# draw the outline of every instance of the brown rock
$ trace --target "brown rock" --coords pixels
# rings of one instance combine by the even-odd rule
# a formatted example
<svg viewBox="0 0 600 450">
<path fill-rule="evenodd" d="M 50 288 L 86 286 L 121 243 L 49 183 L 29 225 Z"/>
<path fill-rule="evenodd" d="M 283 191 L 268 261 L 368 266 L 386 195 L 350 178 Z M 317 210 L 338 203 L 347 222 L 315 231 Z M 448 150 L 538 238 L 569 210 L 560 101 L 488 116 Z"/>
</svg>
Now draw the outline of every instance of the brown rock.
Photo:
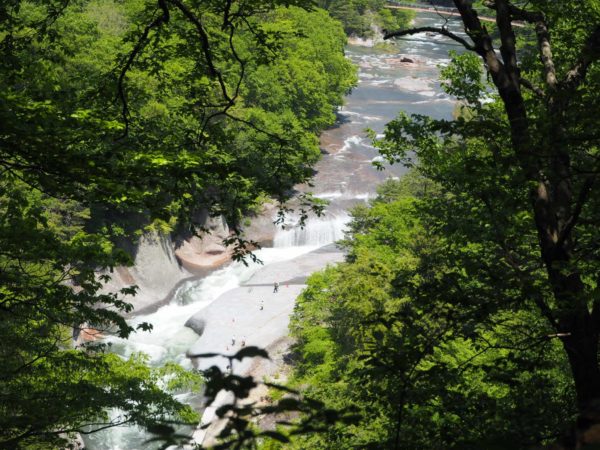
<svg viewBox="0 0 600 450">
<path fill-rule="evenodd" d="M 200 269 L 213 268 L 219 267 L 230 260 L 232 252 L 222 244 L 223 237 L 214 234 L 210 234 L 203 237 L 202 239 L 195 236 L 188 240 L 184 241 L 182 245 L 174 252 L 181 265 L 187 270 L 193 273 Z"/>
</svg>

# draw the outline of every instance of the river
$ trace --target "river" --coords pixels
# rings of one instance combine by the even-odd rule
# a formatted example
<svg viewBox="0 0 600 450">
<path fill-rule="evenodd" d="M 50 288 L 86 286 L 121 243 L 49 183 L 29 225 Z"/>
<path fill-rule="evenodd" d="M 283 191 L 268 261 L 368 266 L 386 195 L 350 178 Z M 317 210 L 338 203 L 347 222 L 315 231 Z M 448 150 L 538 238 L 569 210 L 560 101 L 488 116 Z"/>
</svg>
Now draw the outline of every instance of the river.
<svg viewBox="0 0 600 450">
<path fill-rule="evenodd" d="M 418 114 L 425 114 L 438 118 L 451 118 L 455 101 L 443 93 L 437 80 L 440 65 L 448 63 L 448 50 L 457 49 L 453 42 L 439 36 L 420 34 L 387 47 L 375 48 L 354 42 L 347 47 L 346 54 L 359 68 L 359 84 L 346 99 L 346 103 L 338 114 L 338 125 L 322 134 L 321 144 L 324 155 L 318 164 L 312 192 L 318 197 L 329 200 L 330 204 L 324 217 L 311 220 L 305 230 L 295 226 L 291 219 L 288 230 L 277 230 L 273 247 L 259 250 L 257 254 L 266 267 L 305 254 L 342 238 L 344 226 L 349 219 L 348 210 L 354 205 L 374 197 L 377 185 L 389 177 L 399 177 L 405 172 L 402 166 L 386 166 L 386 170 L 377 172 L 372 163 L 380 158 L 366 134 L 367 127 L 381 135 L 385 125 L 401 111 Z M 203 279 L 188 282 L 178 289 L 171 302 L 152 314 L 133 318 L 130 322 L 134 326 L 141 322 L 151 322 L 154 328 L 150 333 L 139 332 L 126 341 L 116 338 L 109 338 L 113 351 L 126 357 L 135 352 L 148 353 L 151 365 L 160 365 L 172 360 L 190 369 L 193 365 L 185 354 L 198 339 L 198 334 L 183 325 L 187 320 L 224 294 L 238 287 L 263 267 L 256 264 L 248 266 L 233 262 Z M 147 437 L 138 429 L 131 427 L 118 427 L 86 437 L 86 448 L 93 450 L 133 450 L 150 448 L 143 442 Z M 415 20 L 415 26 L 432 26 L 441 24 L 440 16 L 431 13 L 420 13 Z M 179 398 L 194 404 L 197 399 L 183 392 Z M 412 63 L 400 62 L 403 57 L 412 59 Z"/>
</svg>

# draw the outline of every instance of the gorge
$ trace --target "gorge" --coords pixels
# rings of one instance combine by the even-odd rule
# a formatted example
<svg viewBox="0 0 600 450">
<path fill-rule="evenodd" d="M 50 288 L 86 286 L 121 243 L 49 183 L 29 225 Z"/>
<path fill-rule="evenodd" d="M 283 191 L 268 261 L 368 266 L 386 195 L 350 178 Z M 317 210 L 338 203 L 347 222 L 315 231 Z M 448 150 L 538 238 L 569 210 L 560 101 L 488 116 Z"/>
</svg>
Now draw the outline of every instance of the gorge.
<svg viewBox="0 0 600 450">
<path fill-rule="evenodd" d="M 359 69 L 359 83 L 338 113 L 338 123 L 321 135 L 322 158 L 317 165 L 312 192 L 318 197 L 330 201 L 324 217 L 310 219 L 304 229 L 294 226 L 294 217 L 289 217 L 285 229 L 263 221 L 261 235 L 274 234 L 273 245 L 255 252 L 265 265 L 231 263 L 200 279 L 184 282 L 165 306 L 148 315 L 139 315 L 129 321 L 134 326 L 144 321 L 152 323 L 155 329 L 147 333 L 140 332 L 126 340 L 108 338 L 114 351 L 128 358 L 134 351 L 148 353 L 152 364 L 159 365 L 172 360 L 190 369 L 193 365 L 186 353 L 233 352 L 244 338 L 247 344 L 274 350 L 280 357 L 290 343 L 286 338 L 288 317 L 293 308 L 295 298 L 303 287 L 307 275 L 344 258 L 343 254 L 330 245 L 343 238 L 349 210 L 356 204 L 363 203 L 374 197 L 376 186 L 389 177 L 401 177 L 405 170 L 401 165 L 387 166 L 384 171 L 378 171 L 372 164 L 380 158 L 367 135 L 366 128 L 382 133 L 384 125 L 395 117 L 399 111 L 432 115 L 438 118 L 451 118 L 456 102 L 440 90 L 438 79 L 438 66 L 448 63 L 448 49 L 455 46 L 445 38 L 424 33 L 392 46 L 374 47 L 368 42 L 356 40 L 346 48 L 346 55 Z M 93 450 L 130 450 L 146 448 L 143 443 L 147 436 L 138 430 L 129 428 L 116 428 L 88 436 L 88 447 Z M 206 334 L 199 338 L 186 324 L 193 316 L 202 319 L 205 315 L 217 324 L 206 323 Z M 433 26 L 440 23 L 440 17 L 431 13 L 419 13 L 414 21 L 420 26 Z M 153 260 L 145 262 L 164 274 L 171 273 L 174 269 L 159 268 Z M 272 294 L 272 287 L 275 280 L 281 284 L 280 293 Z M 236 369 L 243 373 L 249 370 L 249 362 Z M 272 375 L 280 369 L 272 366 L 265 369 Z M 178 265 L 174 259 L 163 258 L 173 266 Z M 237 341 L 237 346 L 229 345 L 233 335 Z M 402 62 L 403 57 L 410 57 L 414 63 Z M 198 405 L 198 399 L 190 398 L 191 403 Z M 257 309 L 264 300 L 264 310 Z M 251 321 L 243 324 L 244 317 Z M 256 371 L 262 377 L 265 373 Z"/>
<path fill-rule="evenodd" d="M 600 0 L 429 0 L 427 5 L 379 0 L 7 0 L 0 5 L 0 450 L 126 450 L 192 448 L 286 450 L 366 448 L 379 450 L 586 449 L 600 445 L 600 17 Z"/>
</svg>

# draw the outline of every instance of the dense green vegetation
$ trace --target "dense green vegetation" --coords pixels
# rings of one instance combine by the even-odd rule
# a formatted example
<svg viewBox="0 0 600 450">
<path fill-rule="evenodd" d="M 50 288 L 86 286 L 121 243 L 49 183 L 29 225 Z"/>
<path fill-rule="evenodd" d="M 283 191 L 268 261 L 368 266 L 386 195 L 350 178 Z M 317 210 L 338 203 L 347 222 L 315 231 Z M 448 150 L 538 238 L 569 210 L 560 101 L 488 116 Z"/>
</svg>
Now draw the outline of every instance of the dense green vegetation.
<svg viewBox="0 0 600 450">
<path fill-rule="evenodd" d="M 467 49 L 441 72 L 444 89 L 459 100 L 461 110 L 452 122 L 402 114 L 387 126 L 384 140 L 376 143 L 385 159 L 412 167 L 409 177 L 380 186 L 378 199 L 354 210 L 346 241 L 347 262 L 311 277 L 308 289 L 300 296 L 292 322 L 296 360 L 293 382 L 304 396 L 288 391 L 282 402 L 256 412 L 251 405 L 226 405 L 217 412 L 232 419 L 224 431 L 226 445 L 272 436 L 265 446 L 294 448 L 459 449 L 527 448 L 556 441 L 572 422 L 578 426 L 568 448 L 594 442 L 585 432 L 600 426 L 600 370 L 598 358 L 600 329 L 599 160 L 598 107 L 600 103 L 600 1 L 593 0 L 482 2 L 497 22 L 482 26 L 470 0 L 454 0 L 468 37 L 453 34 L 447 27 L 386 33 L 387 39 L 425 31 L 442 33 Z M 356 80 L 354 70 L 342 54 L 347 34 L 369 36 L 374 25 L 390 31 L 408 25 L 409 15 L 384 10 L 382 0 L 320 1 L 316 10 L 308 0 L 197 1 L 167 0 L 7 0 L 0 9 L 0 449 L 62 449 L 72 435 L 121 424 L 141 425 L 175 443 L 171 423 L 195 423 L 198 415 L 172 395 L 182 389 L 197 389 L 204 380 L 174 364 L 151 369 L 142 354 L 123 360 L 96 341 L 74 347 L 72 333 L 88 326 L 123 337 L 151 329 L 150 323 L 133 330 L 124 319 L 134 287 L 106 295 L 101 288 L 114 267 L 131 263 L 132 255 L 122 249 L 145 232 L 195 233 L 204 225 L 193 221 L 200 211 L 225 218 L 234 233 L 230 241 L 240 258 L 248 250 L 241 225 L 245 216 L 270 197 L 282 205 L 294 195 L 294 185 L 309 181 L 319 156 L 318 133 L 335 122 L 335 109 Z M 288 444 L 286 435 L 253 429 L 250 415 L 300 412 L 296 439 Z M 213 399 L 224 386 L 245 399 L 257 381 L 215 371 L 205 394 Z M 297 201 L 303 209 L 323 206 L 306 194 Z M 236 357 L 265 356 L 265 352 L 248 346 Z M 515 19 L 524 25 L 516 34 Z"/>
<path fill-rule="evenodd" d="M 513 448 L 525 448 L 557 435 L 572 419 L 575 412 L 573 387 L 569 379 L 569 370 L 558 340 L 543 339 L 552 332 L 532 303 L 520 308 L 501 304 L 519 293 L 517 279 L 506 285 L 491 285 L 489 276 L 505 271 L 502 261 L 492 256 L 488 250 L 472 242 L 458 242 L 443 236 L 436 225 L 450 214 L 457 214 L 449 192 L 414 173 L 400 182 L 390 181 L 380 187 L 379 196 L 370 206 L 355 208 L 346 245 L 349 251 L 347 263 L 312 276 L 308 288 L 298 301 L 292 324 L 293 334 L 298 338 L 295 383 L 309 387 L 306 393 L 339 409 L 356 408 L 363 417 L 356 426 L 332 428 L 327 434 L 311 436 L 296 447 L 337 448 L 398 448 L 407 449 L 444 448 L 479 449 L 505 448 L 503 443 L 509 439 Z"/>
<path fill-rule="evenodd" d="M 334 110 L 355 81 L 355 71 L 342 55 L 345 38 L 342 28 L 322 11 L 306 12 L 300 2 L 207 2 L 189 7 L 179 1 L 10 1 L 0 4 L 0 254 L 0 448 L 57 448 L 68 434 L 125 423 L 154 427 L 167 419 L 193 423 L 197 418 L 190 408 L 176 401 L 169 392 L 184 386 L 197 386 L 199 378 L 174 365 L 150 370 L 140 355 L 125 361 L 107 352 L 102 344 L 92 343 L 73 349 L 71 330 L 91 326 L 123 337 L 152 328 L 148 323 L 134 331 L 120 315 L 132 309 L 127 302 L 135 288 L 108 295 L 99 292 L 106 276 L 97 276 L 132 260 L 117 244 L 148 231 L 194 230 L 201 225 L 193 222 L 199 210 L 225 217 L 233 230 L 241 233 L 240 219 L 269 196 L 282 203 L 293 195 L 292 186 L 308 179 L 319 156 L 318 132 L 335 121 Z M 119 408 L 122 414 L 111 423 L 107 409 Z M 239 255 L 244 253 L 244 240 L 237 238 Z"/>
<path fill-rule="evenodd" d="M 332 427 L 323 436 L 312 436 L 296 446 L 301 448 L 334 448 L 460 449 L 527 448 L 560 440 L 577 418 L 576 430 L 564 443 L 566 449 L 597 443 L 591 431 L 597 425 L 600 384 L 598 357 L 600 303 L 598 295 L 599 253 L 598 120 L 594 112 L 599 102 L 600 4 L 597 0 L 574 2 L 486 2 L 488 15 L 496 15 L 498 24 L 482 26 L 469 1 L 455 0 L 467 32 L 467 39 L 443 28 L 427 31 L 443 33 L 466 47 L 466 55 L 452 54 L 453 62 L 441 72 L 444 89 L 459 100 L 463 111 L 452 121 L 402 114 L 387 126 L 384 140 L 377 144 L 387 160 L 413 167 L 412 179 L 383 185 L 379 198 L 366 208 L 355 209 L 346 244 L 349 250 L 347 263 L 313 276 L 296 309 L 292 330 L 297 339 L 296 384 L 336 408 L 353 407 L 363 416 L 357 427 Z M 510 21 L 520 19 L 526 25 L 517 30 Z M 388 38 L 425 30 L 389 33 Z"/>
<path fill-rule="evenodd" d="M 414 16 L 412 11 L 384 8 L 387 3 L 385 0 L 317 0 L 317 5 L 322 8 L 328 11 L 331 15 L 342 23 L 347 34 L 362 37 L 371 37 L 374 33 L 374 28 L 393 30 L 407 26 Z"/>
</svg>

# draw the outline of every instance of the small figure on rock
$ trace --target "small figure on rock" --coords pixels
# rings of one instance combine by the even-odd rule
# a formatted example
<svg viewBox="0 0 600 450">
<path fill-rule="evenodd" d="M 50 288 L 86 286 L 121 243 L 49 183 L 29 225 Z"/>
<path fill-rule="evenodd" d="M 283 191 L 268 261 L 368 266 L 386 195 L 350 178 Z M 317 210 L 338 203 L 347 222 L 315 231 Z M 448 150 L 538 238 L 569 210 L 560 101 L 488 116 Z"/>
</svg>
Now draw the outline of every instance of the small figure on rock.
<svg viewBox="0 0 600 450">
<path fill-rule="evenodd" d="M 234 346 L 235 346 L 235 336 L 233 337 L 232 338 L 231 343 L 232 341 L 231 345 Z"/>
<path fill-rule="evenodd" d="M 245 347 L 246 343 L 245 339 L 242 339 L 241 343 L 241 347 Z"/>
<path fill-rule="evenodd" d="M 274 288 L 273 293 L 277 293 L 279 289 L 279 283 L 277 282 L 274 283 Z"/>
</svg>

